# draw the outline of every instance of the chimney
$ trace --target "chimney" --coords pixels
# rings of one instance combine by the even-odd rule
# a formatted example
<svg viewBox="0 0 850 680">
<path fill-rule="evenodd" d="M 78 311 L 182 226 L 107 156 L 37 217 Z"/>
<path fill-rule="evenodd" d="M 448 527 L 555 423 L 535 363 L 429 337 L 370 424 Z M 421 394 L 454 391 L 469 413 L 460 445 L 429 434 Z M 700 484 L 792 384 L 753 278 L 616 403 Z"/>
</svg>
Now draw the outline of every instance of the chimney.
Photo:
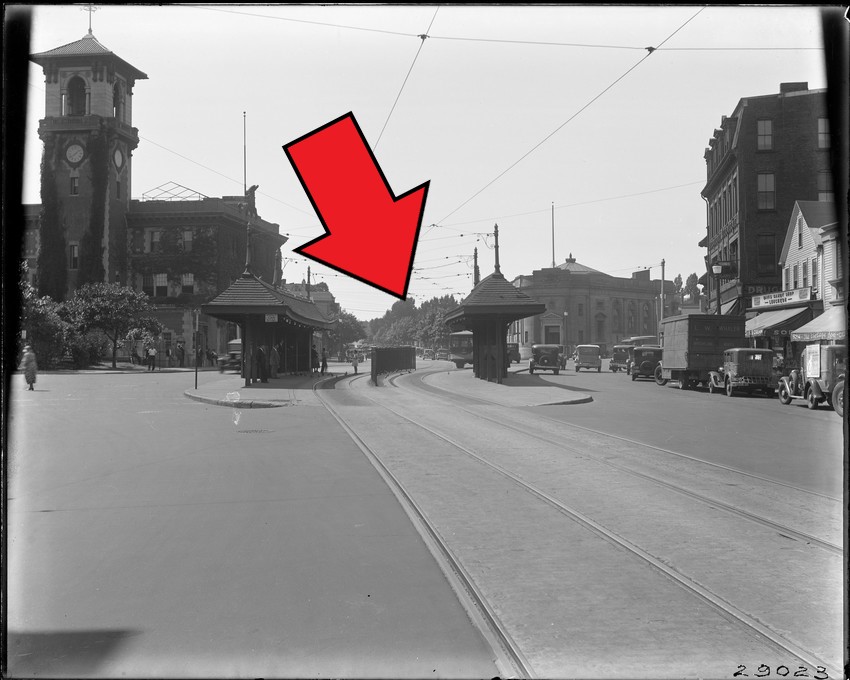
<svg viewBox="0 0 850 680">
<path fill-rule="evenodd" d="M 808 89 L 808 82 L 791 82 L 787 83 L 780 83 L 780 93 L 782 95 L 794 92 L 807 91 Z"/>
</svg>

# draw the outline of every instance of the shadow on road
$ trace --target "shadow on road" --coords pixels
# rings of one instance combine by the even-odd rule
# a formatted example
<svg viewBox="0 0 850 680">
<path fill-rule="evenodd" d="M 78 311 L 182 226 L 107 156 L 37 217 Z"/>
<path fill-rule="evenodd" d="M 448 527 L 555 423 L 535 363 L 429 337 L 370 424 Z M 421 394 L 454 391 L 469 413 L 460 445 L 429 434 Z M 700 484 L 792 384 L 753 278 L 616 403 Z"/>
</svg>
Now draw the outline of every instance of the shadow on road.
<svg viewBox="0 0 850 680">
<path fill-rule="evenodd" d="M 117 653 L 129 637 L 142 634 L 139 630 L 116 629 L 40 632 L 21 632 L 9 631 L 7 639 L 7 671 L 10 677 L 83 677 L 96 674 L 98 668 L 111 656 Z"/>
<path fill-rule="evenodd" d="M 583 386 L 580 387 L 556 382 L 552 382 L 545 380 L 540 376 L 523 373 L 514 373 L 504 378 L 502 384 L 508 387 L 552 387 L 572 391 L 586 393 L 593 393 L 597 391 Z"/>
</svg>

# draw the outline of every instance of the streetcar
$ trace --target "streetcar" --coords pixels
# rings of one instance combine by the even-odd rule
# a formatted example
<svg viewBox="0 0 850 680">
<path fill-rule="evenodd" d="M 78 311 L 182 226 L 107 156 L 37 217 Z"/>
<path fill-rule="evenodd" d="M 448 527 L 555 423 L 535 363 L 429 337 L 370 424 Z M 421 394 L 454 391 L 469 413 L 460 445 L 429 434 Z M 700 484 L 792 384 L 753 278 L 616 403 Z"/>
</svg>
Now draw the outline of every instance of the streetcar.
<svg viewBox="0 0 850 680">
<path fill-rule="evenodd" d="M 473 364 L 473 335 L 472 331 L 461 331 L 459 332 L 451 333 L 449 339 L 449 354 L 448 359 L 454 363 L 460 369 L 464 368 L 466 364 Z"/>
</svg>

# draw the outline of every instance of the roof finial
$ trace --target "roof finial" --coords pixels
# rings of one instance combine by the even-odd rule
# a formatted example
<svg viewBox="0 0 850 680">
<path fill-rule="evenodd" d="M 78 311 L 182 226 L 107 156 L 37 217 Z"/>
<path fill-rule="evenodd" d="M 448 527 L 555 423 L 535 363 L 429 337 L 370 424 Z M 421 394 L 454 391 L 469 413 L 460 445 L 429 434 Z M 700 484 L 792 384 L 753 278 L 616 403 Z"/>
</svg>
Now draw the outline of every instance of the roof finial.
<svg viewBox="0 0 850 680">
<path fill-rule="evenodd" d="M 478 263 L 478 251 L 477 246 L 474 250 L 474 257 L 473 280 L 473 287 L 477 286 L 480 281 L 480 273 Z"/>
<path fill-rule="evenodd" d="M 81 9 L 83 11 L 88 11 L 89 15 L 89 23 L 87 36 L 93 36 L 92 27 L 92 14 L 100 8 L 90 3 L 86 3 Z"/>
</svg>

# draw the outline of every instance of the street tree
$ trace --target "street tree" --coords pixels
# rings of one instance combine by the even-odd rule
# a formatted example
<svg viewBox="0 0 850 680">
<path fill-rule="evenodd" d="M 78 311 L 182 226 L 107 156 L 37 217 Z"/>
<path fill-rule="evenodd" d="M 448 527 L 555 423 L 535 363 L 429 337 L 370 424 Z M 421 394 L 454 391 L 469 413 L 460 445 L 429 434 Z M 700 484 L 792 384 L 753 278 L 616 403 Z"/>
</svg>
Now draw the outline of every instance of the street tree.
<svg viewBox="0 0 850 680">
<path fill-rule="evenodd" d="M 48 296 L 41 297 L 36 290 L 27 280 L 28 269 L 25 261 L 21 266 L 21 278 L 19 284 L 21 297 L 20 318 L 20 330 L 24 332 L 24 342 L 32 346 L 40 365 L 45 368 L 53 367 L 61 361 L 65 353 L 68 333 L 68 325 L 60 316 L 61 305 Z"/>
<path fill-rule="evenodd" d="M 116 284 L 90 283 L 77 290 L 74 295 L 65 305 L 65 310 L 68 320 L 77 331 L 83 333 L 94 331 L 101 331 L 111 343 L 112 351 L 112 367 L 116 369 L 118 345 L 134 330 L 148 333 L 152 336 L 158 336 L 162 331 L 162 325 L 153 315 L 154 310 L 146 294 Z"/>
<path fill-rule="evenodd" d="M 341 349 L 347 345 L 353 343 L 366 337 L 366 332 L 363 324 L 352 314 L 348 312 L 342 311 L 338 316 L 333 330 L 330 334 L 332 342 Z"/>
<path fill-rule="evenodd" d="M 696 273 L 692 273 L 687 277 L 683 293 L 686 295 L 690 295 L 692 300 L 698 299 L 700 294 L 698 286 L 699 278 Z"/>
</svg>

